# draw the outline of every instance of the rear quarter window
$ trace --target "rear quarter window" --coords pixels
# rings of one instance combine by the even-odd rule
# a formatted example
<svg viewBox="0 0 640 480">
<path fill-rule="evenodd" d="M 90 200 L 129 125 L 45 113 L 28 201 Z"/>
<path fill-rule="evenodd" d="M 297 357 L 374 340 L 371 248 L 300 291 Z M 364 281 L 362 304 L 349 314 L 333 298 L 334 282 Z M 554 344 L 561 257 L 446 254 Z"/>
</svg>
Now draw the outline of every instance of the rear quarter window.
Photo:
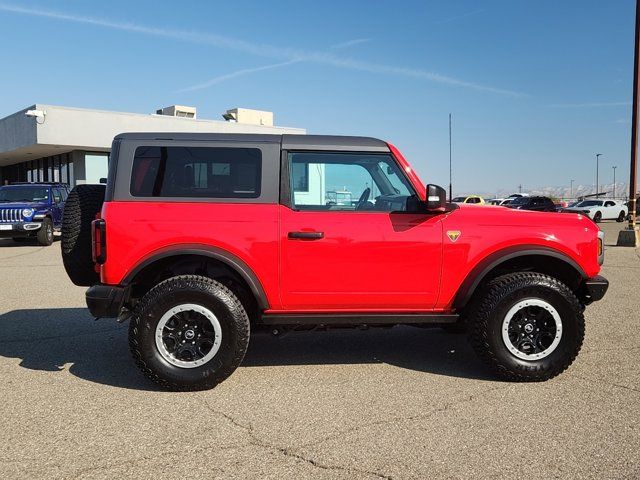
<svg viewBox="0 0 640 480">
<path fill-rule="evenodd" d="M 135 151 L 130 184 L 130 194 L 135 197 L 207 198 L 259 198 L 261 189 L 262 155 L 260 149 L 254 148 L 165 146 L 139 146 Z"/>
</svg>

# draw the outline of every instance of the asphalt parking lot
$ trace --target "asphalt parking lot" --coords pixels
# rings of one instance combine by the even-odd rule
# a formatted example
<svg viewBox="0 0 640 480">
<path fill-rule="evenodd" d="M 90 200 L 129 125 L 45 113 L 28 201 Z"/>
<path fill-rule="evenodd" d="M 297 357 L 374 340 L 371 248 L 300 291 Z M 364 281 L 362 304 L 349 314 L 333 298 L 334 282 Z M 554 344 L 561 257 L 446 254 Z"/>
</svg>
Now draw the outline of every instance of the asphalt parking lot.
<svg viewBox="0 0 640 480">
<path fill-rule="evenodd" d="M 612 284 L 604 300 L 587 308 L 587 333 L 583 350 L 572 367 L 558 378 L 542 384 L 515 384 L 496 381 L 476 359 L 463 336 L 406 327 L 380 330 L 293 334 L 280 339 L 261 334 L 254 337 L 243 366 L 215 390 L 195 393 L 169 393 L 156 390 L 138 371 L 129 357 L 125 326 L 110 320 L 93 321 L 84 307 L 84 288 L 72 286 L 62 268 L 58 241 L 51 248 L 16 244 L 0 240 L 0 370 L 2 380 L 0 446 L 0 478 L 522 478 L 640 478 L 640 376 L 637 361 L 640 320 L 640 253 L 634 249 L 608 246 L 603 273 Z M 608 245 L 615 243 L 620 224 L 603 223 Z"/>
</svg>

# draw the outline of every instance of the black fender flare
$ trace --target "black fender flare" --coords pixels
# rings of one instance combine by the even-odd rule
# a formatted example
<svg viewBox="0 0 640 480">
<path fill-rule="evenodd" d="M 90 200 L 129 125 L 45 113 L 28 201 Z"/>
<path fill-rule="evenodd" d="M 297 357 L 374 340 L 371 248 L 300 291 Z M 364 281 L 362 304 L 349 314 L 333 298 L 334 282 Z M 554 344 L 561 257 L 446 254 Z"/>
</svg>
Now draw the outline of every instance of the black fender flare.
<svg viewBox="0 0 640 480">
<path fill-rule="evenodd" d="M 259 307 L 264 310 L 269 308 L 268 299 L 260 281 L 257 276 L 249 266 L 242 260 L 235 255 L 221 248 L 207 245 L 195 244 L 177 244 L 162 248 L 153 252 L 139 261 L 133 269 L 127 273 L 121 283 L 122 286 L 128 287 L 139 273 L 144 269 L 154 263 L 160 260 L 175 256 L 192 255 L 203 256 L 217 260 L 227 265 L 239 274 L 247 284 L 255 297 Z"/>
<path fill-rule="evenodd" d="M 487 275 L 491 271 L 499 265 L 515 258 L 527 256 L 545 256 L 563 261 L 574 269 L 583 279 L 587 279 L 588 277 L 582 268 L 571 258 L 565 254 L 557 250 L 542 246 L 520 245 L 502 249 L 491 254 L 482 260 L 469 272 L 459 288 L 454 298 L 453 307 L 457 309 L 463 308 L 471 298 L 478 286 Z"/>
</svg>

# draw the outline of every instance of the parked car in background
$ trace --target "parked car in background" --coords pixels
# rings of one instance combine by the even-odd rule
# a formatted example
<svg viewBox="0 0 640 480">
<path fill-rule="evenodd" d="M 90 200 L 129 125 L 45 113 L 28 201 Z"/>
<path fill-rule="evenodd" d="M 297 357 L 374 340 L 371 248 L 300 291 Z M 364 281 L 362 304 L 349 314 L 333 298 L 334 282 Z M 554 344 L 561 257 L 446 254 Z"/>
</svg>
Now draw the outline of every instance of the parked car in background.
<svg viewBox="0 0 640 480">
<path fill-rule="evenodd" d="M 512 198 L 497 198 L 495 199 L 487 200 L 486 203 L 490 205 L 503 206 L 505 206 L 509 204 L 514 199 Z"/>
<path fill-rule="evenodd" d="M 514 198 L 507 206 L 509 208 L 515 209 L 536 211 L 549 212 L 556 212 L 557 210 L 555 205 L 550 198 L 542 196 L 523 196 Z"/>
<path fill-rule="evenodd" d="M 53 233 L 61 229 L 63 209 L 68 195 L 68 188 L 65 184 L 53 183 L 17 183 L 0 187 L 0 238 L 11 238 L 18 243 L 34 236 L 40 245 L 47 246 L 53 244 Z"/>
<path fill-rule="evenodd" d="M 483 205 L 486 203 L 482 196 L 475 195 L 471 195 L 469 196 L 463 196 L 455 197 L 452 199 L 452 203 L 457 203 L 478 204 Z"/>
<path fill-rule="evenodd" d="M 579 213 L 587 216 L 597 223 L 603 220 L 615 220 L 622 223 L 627 217 L 628 213 L 628 207 L 625 205 L 614 200 L 608 199 L 589 199 L 578 203 L 572 207 L 561 210 L 567 213 Z"/>
</svg>

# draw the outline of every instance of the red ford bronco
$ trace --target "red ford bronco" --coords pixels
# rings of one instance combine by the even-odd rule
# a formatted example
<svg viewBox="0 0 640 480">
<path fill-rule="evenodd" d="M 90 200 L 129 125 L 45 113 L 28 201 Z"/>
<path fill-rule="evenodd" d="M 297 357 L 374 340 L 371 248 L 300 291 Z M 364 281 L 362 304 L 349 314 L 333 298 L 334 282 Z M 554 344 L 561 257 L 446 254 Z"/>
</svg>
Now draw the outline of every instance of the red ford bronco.
<svg viewBox="0 0 640 480">
<path fill-rule="evenodd" d="M 558 375 L 573 362 L 584 339 L 584 306 L 603 297 L 609 283 L 598 275 L 603 259 L 603 233 L 584 215 L 520 211 L 492 206 L 447 204 L 444 189 L 435 185 L 424 185 L 395 146 L 373 138 L 303 135 L 276 135 L 127 133 L 114 138 L 107 185 L 80 185 L 72 191 L 64 209 L 62 252 L 65 267 L 73 283 L 90 287 L 85 298 L 93 316 L 130 319 L 129 342 L 135 361 L 147 377 L 169 390 L 209 389 L 225 379 L 240 365 L 248 346 L 250 331 L 266 329 L 276 332 L 317 328 L 405 325 L 434 326 L 467 331 L 474 349 L 500 378 L 518 381 L 542 381 Z"/>
</svg>

